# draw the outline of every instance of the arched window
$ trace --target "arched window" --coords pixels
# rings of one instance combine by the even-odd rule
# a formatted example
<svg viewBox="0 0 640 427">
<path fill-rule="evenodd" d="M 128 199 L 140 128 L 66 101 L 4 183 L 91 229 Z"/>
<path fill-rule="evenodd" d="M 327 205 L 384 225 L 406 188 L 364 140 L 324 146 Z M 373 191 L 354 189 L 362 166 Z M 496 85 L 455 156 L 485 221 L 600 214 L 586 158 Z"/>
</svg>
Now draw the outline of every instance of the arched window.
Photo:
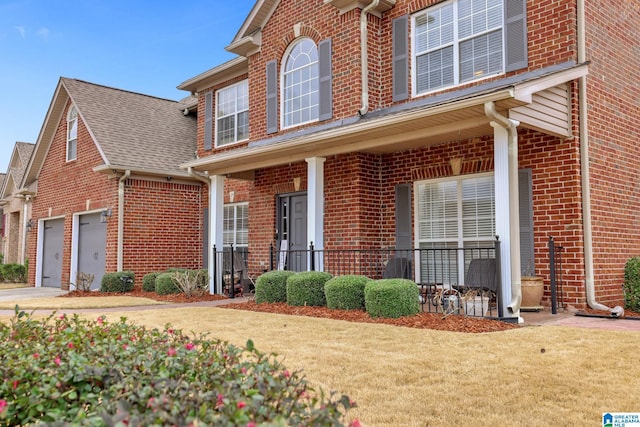
<svg viewBox="0 0 640 427">
<path fill-rule="evenodd" d="M 72 106 L 69 110 L 67 116 L 67 141 L 66 160 L 69 161 L 75 160 L 77 156 L 77 142 L 78 116 L 76 107 Z"/>
<path fill-rule="evenodd" d="M 315 43 L 311 39 L 302 38 L 292 44 L 284 58 L 282 72 L 282 116 L 283 128 L 285 128 L 318 120 L 319 116 L 319 82 L 318 51 Z"/>
</svg>

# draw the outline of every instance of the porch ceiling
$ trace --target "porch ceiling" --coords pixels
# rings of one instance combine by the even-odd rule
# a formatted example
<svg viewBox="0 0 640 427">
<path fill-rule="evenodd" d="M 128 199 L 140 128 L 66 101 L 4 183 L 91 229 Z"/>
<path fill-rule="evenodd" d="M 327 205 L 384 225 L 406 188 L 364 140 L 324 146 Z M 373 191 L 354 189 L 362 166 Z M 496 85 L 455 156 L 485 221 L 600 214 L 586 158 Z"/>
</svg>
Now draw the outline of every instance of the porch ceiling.
<svg viewBox="0 0 640 427">
<path fill-rule="evenodd" d="M 511 84 L 480 91 L 455 98 L 444 98 L 436 102 L 419 104 L 409 109 L 402 105 L 383 110 L 373 111 L 363 117 L 355 117 L 251 143 L 245 147 L 214 154 L 182 165 L 210 175 L 231 175 L 263 168 L 289 164 L 311 157 L 324 157 L 354 152 L 385 153 L 402 151 L 452 141 L 494 134 L 484 110 L 484 103 L 493 102 L 500 113 L 508 117 L 510 110 L 537 102 L 535 94 L 587 74 L 587 64 L 574 66 Z M 566 136 L 545 128 L 543 120 L 537 120 L 535 129 L 551 134 Z M 538 111 L 536 120 L 545 115 L 545 111 Z M 535 128 L 525 121 L 520 126 Z M 546 115 L 555 115 L 557 111 L 551 111 Z"/>
</svg>

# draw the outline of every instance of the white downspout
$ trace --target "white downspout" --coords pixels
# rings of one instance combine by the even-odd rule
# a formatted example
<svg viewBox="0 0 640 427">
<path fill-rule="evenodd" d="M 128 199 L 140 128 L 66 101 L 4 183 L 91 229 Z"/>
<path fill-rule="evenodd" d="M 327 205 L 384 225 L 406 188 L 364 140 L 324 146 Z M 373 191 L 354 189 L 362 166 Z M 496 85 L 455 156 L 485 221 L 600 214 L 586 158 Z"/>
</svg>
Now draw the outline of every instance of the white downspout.
<svg viewBox="0 0 640 427">
<path fill-rule="evenodd" d="M 17 261 L 23 265 L 25 262 L 27 250 L 26 246 L 27 236 L 28 212 L 28 204 L 30 203 L 31 197 L 30 195 L 25 195 L 25 201 L 23 207 L 23 215 L 22 234 L 21 238 L 22 242 L 22 251 L 20 255 L 21 259 Z"/>
<path fill-rule="evenodd" d="M 360 116 L 366 115 L 369 109 L 368 70 L 368 39 L 367 16 L 371 10 L 378 6 L 380 0 L 374 0 L 368 5 L 362 9 L 360 18 L 361 42 L 361 91 L 362 107 L 357 111 Z"/>
<path fill-rule="evenodd" d="M 582 210 L 583 218 L 584 252 L 585 274 L 585 289 L 587 301 L 590 308 L 598 310 L 605 310 L 613 312 L 614 311 L 610 308 L 595 301 L 595 292 L 593 258 L 590 185 L 590 173 L 588 149 L 589 145 L 587 108 L 587 78 L 586 75 L 579 78 L 579 128 L 581 171 Z M 578 0 L 577 5 L 578 58 L 578 63 L 581 64 L 585 62 L 586 58 L 585 39 L 586 39 L 585 20 L 585 4 L 584 0 Z"/>
<path fill-rule="evenodd" d="M 124 209 L 125 181 L 129 178 L 131 174 L 131 170 L 126 170 L 123 176 L 119 178 L 118 197 L 118 225 L 117 236 L 117 272 L 123 271 L 123 260 L 124 238 Z"/>
<path fill-rule="evenodd" d="M 519 201 L 517 195 L 519 190 L 518 185 L 518 142 L 517 127 L 520 123 L 516 120 L 510 119 L 498 113 L 493 102 L 486 102 L 484 105 L 485 114 L 491 120 L 507 130 L 508 137 L 508 150 L 509 204 L 509 214 L 510 224 L 509 235 L 510 241 L 511 301 L 507 306 L 508 313 L 518 317 L 519 315 L 522 296 L 521 289 L 520 241 L 519 228 L 515 225 L 519 224 Z"/>
</svg>

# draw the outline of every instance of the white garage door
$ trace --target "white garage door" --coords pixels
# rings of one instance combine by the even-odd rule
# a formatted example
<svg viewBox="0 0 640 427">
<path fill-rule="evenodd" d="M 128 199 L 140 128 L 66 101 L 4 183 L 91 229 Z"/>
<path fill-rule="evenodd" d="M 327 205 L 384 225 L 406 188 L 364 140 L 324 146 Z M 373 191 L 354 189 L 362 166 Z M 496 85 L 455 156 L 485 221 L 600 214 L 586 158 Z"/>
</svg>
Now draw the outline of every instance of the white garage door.
<svg viewBox="0 0 640 427">
<path fill-rule="evenodd" d="M 42 286 L 60 288 L 62 280 L 63 242 L 64 230 L 64 218 L 49 220 L 43 222 L 43 237 L 42 278 L 41 282 Z"/>
<path fill-rule="evenodd" d="M 81 215 L 79 219 L 78 246 L 78 272 L 93 274 L 94 278 L 91 289 L 99 289 L 102 278 L 105 272 L 106 258 L 106 247 L 107 223 L 100 223 L 100 212 L 96 213 Z"/>
</svg>

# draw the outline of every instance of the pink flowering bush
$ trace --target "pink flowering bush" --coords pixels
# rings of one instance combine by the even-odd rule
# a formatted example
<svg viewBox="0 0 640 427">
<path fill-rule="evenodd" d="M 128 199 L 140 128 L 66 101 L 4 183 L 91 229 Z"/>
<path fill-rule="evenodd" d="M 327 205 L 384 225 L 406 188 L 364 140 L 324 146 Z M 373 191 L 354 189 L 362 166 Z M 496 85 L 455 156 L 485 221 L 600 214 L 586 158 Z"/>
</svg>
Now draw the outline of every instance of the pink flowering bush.
<svg viewBox="0 0 640 427">
<path fill-rule="evenodd" d="M 87 321 L 77 316 L 53 315 L 39 321 L 16 307 L 16 314 L 9 324 L 0 323 L 0 426 L 33 424 L 102 426 L 127 425 L 131 426 L 168 425 L 254 426 L 269 425 L 343 426 L 345 413 L 355 405 L 345 396 L 327 396 L 320 390 L 313 389 L 299 373 L 288 371 L 273 355 L 259 352 L 250 340 L 243 349 L 218 340 L 188 336 L 168 325 L 163 330 L 149 329 L 129 323 L 125 317 L 112 324 L 104 317 Z"/>
</svg>

